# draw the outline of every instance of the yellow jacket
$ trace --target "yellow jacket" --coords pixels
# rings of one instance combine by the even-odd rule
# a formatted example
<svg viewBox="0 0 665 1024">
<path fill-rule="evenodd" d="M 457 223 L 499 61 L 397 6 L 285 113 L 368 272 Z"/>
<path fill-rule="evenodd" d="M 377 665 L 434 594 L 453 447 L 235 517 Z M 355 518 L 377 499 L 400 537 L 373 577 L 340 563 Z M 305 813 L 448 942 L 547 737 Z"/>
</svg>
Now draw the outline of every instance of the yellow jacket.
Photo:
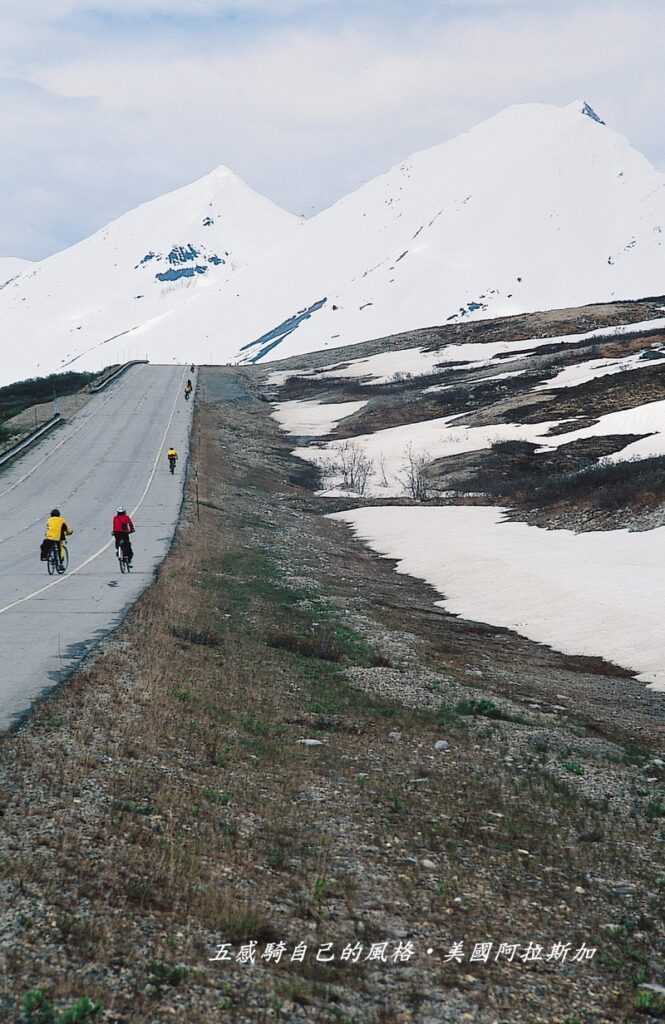
<svg viewBox="0 0 665 1024">
<path fill-rule="evenodd" d="M 47 519 L 45 538 L 54 541 L 60 541 L 65 537 L 71 535 L 72 531 L 62 516 L 52 516 Z"/>
<path fill-rule="evenodd" d="M 167 453 L 167 455 L 169 459 L 175 457 L 177 458 L 177 453 L 174 448 L 170 448 Z"/>
</svg>

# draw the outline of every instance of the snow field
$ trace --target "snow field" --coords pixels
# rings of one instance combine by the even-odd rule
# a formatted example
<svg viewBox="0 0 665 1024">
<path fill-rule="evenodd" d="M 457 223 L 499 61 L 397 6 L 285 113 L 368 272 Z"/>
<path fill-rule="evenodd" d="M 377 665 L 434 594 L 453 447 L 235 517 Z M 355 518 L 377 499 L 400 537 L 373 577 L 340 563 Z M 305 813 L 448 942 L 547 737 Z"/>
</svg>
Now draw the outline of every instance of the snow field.
<svg viewBox="0 0 665 1024">
<path fill-rule="evenodd" d="M 268 376 L 267 383 L 272 386 L 281 386 L 292 377 L 358 379 L 370 378 L 365 382 L 369 385 L 387 384 L 402 375 L 423 376 L 445 369 L 448 364 L 466 364 L 458 368 L 470 371 L 503 365 L 517 358 L 524 358 L 540 348 L 554 344 L 573 344 L 604 338 L 610 339 L 647 331 L 665 329 L 665 318 L 656 318 L 649 321 L 592 330 L 588 332 L 540 338 L 532 338 L 509 342 L 449 344 L 435 351 L 429 351 L 419 348 L 386 351 L 373 355 L 300 372 L 296 370 L 276 371 Z M 575 380 L 577 371 L 582 377 L 582 371 L 571 367 L 563 371 L 561 376 L 570 372 L 570 379 Z M 549 381 L 542 389 L 565 386 Z M 598 365 L 609 364 L 611 360 L 597 360 Z M 448 385 L 436 385 L 437 389 Z M 496 360 L 499 355 L 505 358 Z"/>
<path fill-rule="evenodd" d="M 569 531 L 550 530 L 504 521 L 504 509 L 481 507 L 378 507 L 334 513 L 329 517 L 349 524 L 357 536 L 379 553 L 398 561 L 397 571 L 426 580 L 444 596 L 439 604 L 455 615 L 512 629 L 528 638 L 569 654 L 598 656 L 639 673 L 639 679 L 665 692 L 665 627 L 663 617 L 665 605 L 665 528 L 633 533 L 622 531 L 575 534 Z"/>
<path fill-rule="evenodd" d="M 316 400 L 311 401 L 291 401 L 276 404 L 271 415 L 277 420 L 284 431 L 291 435 L 322 436 L 332 431 L 340 421 L 363 408 L 367 403 L 366 401 L 324 404 Z"/>
<path fill-rule="evenodd" d="M 398 496 L 404 493 L 404 475 L 409 455 L 431 461 L 435 459 L 489 448 L 494 442 L 507 440 L 542 441 L 542 434 L 555 425 L 557 421 L 532 425 L 500 424 L 479 427 L 455 426 L 451 421 L 459 417 L 446 417 L 394 427 L 354 437 L 348 442 L 372 462 L 374 473 L 368 477 L 365 494 L 373 497 Z M 324 467 L 335 461 L 335 455 L 339 450 L 340 442 L 331 441 L 321 445 L 295 448 L 294 455 Z M 341 478 L 333 476 L 327 483 L 326 492 L 340 486 Z"/>
<path fill-rule="evenodd" d="M 30 261 L 12 257 L 0 257 L 0 288 L 7 282 L 35 265 L 34 263 Z"/>
<path fill-rule="evenodd" d="M 601 463 L 617 463 L 631 459 L 665 455 L 665 401 L 661 400 L 604 415 L 594 425 L 551 438 L 545 438 L 543 446 L 538 451 L 543 452 L 578 439 L 616 434 L 642 434 L 651 435 L 632 443 L 614 454 L 601 458 Z"/>
<path fill-rule="evenodd" d="M 623 372 L 627 372 L 665 363 L 665 358 L 642 359 L 639 352 L 619 359 L 602 359 L 588 360 L 565 368 L 549 381 L 534 388 L 535 392 L 566 388 L 576 387 L 595 379 L 608 375 L 612 375 Z"/>
</svg>

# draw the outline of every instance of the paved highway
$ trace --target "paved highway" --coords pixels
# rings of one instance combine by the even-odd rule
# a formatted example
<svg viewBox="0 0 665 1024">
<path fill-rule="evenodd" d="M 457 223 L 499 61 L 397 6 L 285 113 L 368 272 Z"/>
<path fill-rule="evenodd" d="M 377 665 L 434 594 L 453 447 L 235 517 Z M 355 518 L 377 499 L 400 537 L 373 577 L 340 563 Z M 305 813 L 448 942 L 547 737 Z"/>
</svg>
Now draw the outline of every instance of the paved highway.
<svg viewBox="0 0 665 1024">
<path fill-rule="evenodd" d="M 193 402 L 184 401 L 184 384 L 189 373 L 188 366 L 135 366 L 89 402 L 76 416 L 0 473 L 0 731 L 11 727 L 30 706 L 34 699 L 67 676 L 86 652 L 117 623 L 153 577 L 154 571 L 169 547 L 180 510 Z M 75 532 L 69 541 L 70 566 L 67 575 L 50 578 L 38 555 L 47 515 L 57 506 Z M 111 535 L 112 515 L 118 505 L 124 505 L 135 519 L 134 572 L 121 576 Z M 170 475 L 165 451 L 172 443 L 180 456 L 175 476 Z"/>
</svg>

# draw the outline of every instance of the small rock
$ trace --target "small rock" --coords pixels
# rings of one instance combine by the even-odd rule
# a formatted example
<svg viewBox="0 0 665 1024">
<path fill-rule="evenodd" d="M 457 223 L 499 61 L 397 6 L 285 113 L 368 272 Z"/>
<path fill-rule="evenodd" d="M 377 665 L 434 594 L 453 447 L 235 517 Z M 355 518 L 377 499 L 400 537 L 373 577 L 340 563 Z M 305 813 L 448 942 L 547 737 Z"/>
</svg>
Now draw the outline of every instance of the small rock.
<svg viewBox="0 0 665 1024">
<path fill-rule="evenodd" d="M 429 870 L 435 870 L 437 867 L 436 863 L 428 859 L 423 859 L 421 862 L 421 866 Z"/>
<path fill-rule="evenodd" d="M 578 842 L 588 842 L 592 843 L 601 842 L 604 837 L 604 833 L 598 829 L 594 829 L 584 833 L 581 833 L 578 837 Z"/>
<path fill-rule="evenodd" d="M 619 896 L 634 896 L 636 891 L 636 886 L 630 883 L 618 883 L 612 886 L 614 893 Z"/>
<path fill-rule="evenodd" d="M 400 740 L 401 740 L 401 736 L 402 734 L 398 731 L 393 731 L 389 733 L 389 739 L 396 742 Z"/>
<path fill-rule="evenodd" d="M 324 742 L 316 739 L 301 739 L 297 741 L 297 743 L 309 747 L 322 746 Z"/>
<path fill-rule="evenodd" d="M 441 752 L 446 752 L 449 748 L 449 743 L 445 740 L 437 740 L 434 745 L 434 749 Z"/>
</svg>

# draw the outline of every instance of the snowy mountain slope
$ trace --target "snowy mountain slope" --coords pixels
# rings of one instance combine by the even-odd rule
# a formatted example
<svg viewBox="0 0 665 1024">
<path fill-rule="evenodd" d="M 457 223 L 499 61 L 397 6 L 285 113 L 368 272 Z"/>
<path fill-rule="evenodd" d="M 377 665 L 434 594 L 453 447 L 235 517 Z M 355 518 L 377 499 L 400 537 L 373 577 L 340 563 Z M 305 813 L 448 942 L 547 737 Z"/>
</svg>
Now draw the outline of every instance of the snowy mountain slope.
<svg viewBox="0 0 665 1024">
<path fill-rule="evenodd" d="M 367 395 L 381 384 L 398 388 L 409 375 L 411 402 L 417 394 L 418 377 L 429 380 L 432 374 L 444 374 L 444 383 L 422 387 L 421 397 L 438 393 L 445 409 L 445 390 L 462 388 L 471 396 L 471 386 L 486 381 L 493 382 L 524 374 L 527 370 L 474 377 L 476 371 L 499 368 L 518 360 L 533 364 L 536 374 L 540 350 L 548 349 L 555 343 L 567 365 L 543 384 L 517 384 L 517 393 L 557 391 L 565 399 L 566 391 L 606 376 L 624 374 L 627 406 L 601 415 L 589 404 L 595 422 L 577 428 L 569 413 L 556 417 L 557 395 L 537 422 L 505 422 L 491 414 L 476 425 L 470 425 L 464 412 L 418 419 L 416 415 L 405 423 L 363 433 L 348 424 L 356 452 L 382 471 L 369 474 L 362 493 L 374 497 L 397 497 L 404 492 L 404 468 L 410 457 L 429 463 L 436 459 L 489 450 L 496 443 L 525 442 L 535 445 L 534 455 L 545 453 L 583 439 L 626 435 L 625 447 L 600 460 L 606 464 L 637 458 L 665 456 L 665 400 L 634 401 L 628 376 L 641 371 L 651 374 L 665 364 L 665 351 L 659 341 L 640 340 L 646 331 L 659 339 L 665 332 L 664 317 L 601 329 L 515 341 L 445 343 L 435 350 L 418 348 L 386 351 L 336 364 L 339 368 L 316 367 L 298 372 L 279 370 L 266 376 L 267 387 L 282 387 L 295 378 L 295 387 L 336 388 L 359 384 Z M 278 402 L 273 415 L 287 433 L 303 437 L 322 438 L 367 405 L 367 401 L 330 403 L 327 393 L 324 400 L 310 399 Z M 298 447 L 293 454 L 319 467 L 325 479 L 324 493 L 343 493 L 343 467 L 339 440 L 323 441 L 318 445 L 308 439 L 306 446 Z M 639 350 L 619 358 L 593 358 L 576 356 L 581 343 L 589 346 L 599 343 L 631 346 L 633 337 Z M 446 369 L 464 372 L 464 382 L 445 383 Z M 551 374 L 551 366 L 544 364 L 541 372 Z"/>
<path fill-rule="evenodd" d="M 571 654 L 603 657 L 639 673 L 640 680 L 665 692 L 665 631 L 658 626 L 664 596 L 658 557 L 665 544 L 665 326 L 660 299 L 540 314 L 486 324 L 469 323 L 370 342 L 360 347 L 294 357 L 289 368 L 259 370 L 266 397 L 276 402 L 273 413 L 283 430 L 296 438 L 293 454 L 318 468 L 317 494 L 376 551 L 398 561 L 397 571 L 420 577 L 439 590 L 448 611 L 507 628 Z M 606 327 L 581 330 L 602 308 Z M 354 509 L 338 511 L 345 498 Z M 634 323 L 621 322 L 628 312 Z"/>
<path fill-rule="evenodd" d="M 383 351 L 373 355 L 304 371 L 289 370 L 276 371 L 267 378 L 267 384 L 280 386 L 293 376 L 339 379 L 357 379 L 371 385 L 385 384 L 397 379 L 399 375 L 413 377 L 427 375 L 448 364 L 458 364 L 466 369 L 481 369 L 496 364 L 496 357 L 500 356 L 503 364 L 555 343 L 573 345 L 597 339 L 621 338 L 646 331 L 665 330 L 665 318 L 656 318 L 648 321 L 597 329 L 588 332 L 541 337 L 506 342 L 450 343 L 434 350 L 418 348 Z M 575 378 L 576 371 L 569 368 L 562 372 L 563 383 L 567 386 L 570 379 Z M 611 370 L 604 359 L 601 364 L 605 372 L 620 372 L 624 367 L 620 360 L 617 370 Z M 557 378 L 541 386 L 543 390 L 561 386 Z M 629 357 L 627 365 L 638 365 L 634 357 Z"/>
<path fill-rule="evenodd" d="M 13 357 L 3 367 L 4 381 L 44 374 L 71 366 L 77 369 L 98 368 L 112 362 L 148 355 L 155 361 L 162 361 L 155 336 L 147 347 L 140 333 L 147 322 L 159 323 L 200 290 L 223 290 L 238 268 L 256 258 L 259 253 L 297 230 L 301 221 L 252 191 L 228 169 L 221 167 L 199 181 L 147 203 L 126 214 L 83 241 L 37 264 L 0 291 L 0 320 L 3 336 L 13 340 Z M 177 354 L 182 362 L 194 357 L 188 350 L 188 332 L 178 334 Z"/>
<path fill-rule="evenodd" d="M 417 154 L 312 219 L 274 255 L 239 274 L 232 292 L 215 307 L 206 295 L 186 310 L 188 329 L 205 359 L 215 361 L 218 341 L 209 326 L 221 318 L 225 325 L 225 347 L 236 346 L 240 361 L 283 357 L 443 323 L 661 293 L 665 283 L 665 178 L 621 137 L 588 114 L 577 103 L 564 108 L 541 105 L 512 107 L 450 142 Z M 177 318 L 159 333 L 167 347 L 170 334 L 182 330 Z"/>
<path fill-rule="evenodd" d="M 562 109 L 540 105 L 513 107 L 450 142 L 418 154 L 321 214 L 283 252 L 283 271 L 266 283 L 260 316 L 239 321 L 238 344 L 243 347 L 242 329 L 264 339 L 241 352 L 244 359 L 262 358 L 274 339 L 268 332 L 297 311 L 327 297 L 326 304 L 269 354 L 284 357 L 333 343 L 339 345 L 454 320 L 489 317 L 663 292 L 665 277 L 665 178 L 621 137 L 581 111 L 578 103 Z M 255 282 L 258 266 L 246 278 Z"/>
<path fill-rule="evenodd" d="M 2 288 L 8 281 L 27 270 L 34 265 L 31 261 L 13 257 L 0 257 L 0 288 Z"/>
</svg>

